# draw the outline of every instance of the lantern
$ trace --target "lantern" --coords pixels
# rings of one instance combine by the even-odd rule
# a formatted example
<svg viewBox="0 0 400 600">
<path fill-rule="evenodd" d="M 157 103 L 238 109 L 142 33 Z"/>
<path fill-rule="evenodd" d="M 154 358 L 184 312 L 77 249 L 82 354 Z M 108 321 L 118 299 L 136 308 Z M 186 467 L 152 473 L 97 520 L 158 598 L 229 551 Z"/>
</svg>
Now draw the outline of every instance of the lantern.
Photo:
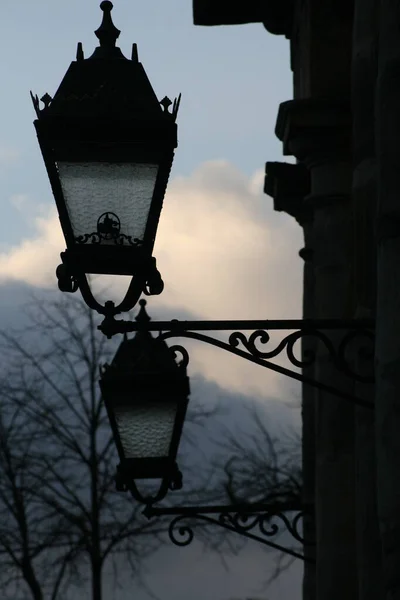
<svg viewBox="0 0 400 600">
<path fill-rule="evenodd" d="M 87 303 L 100 312 L 128 310 L 134 306 L 142 293 L 158 294 L 163 290 L 163 284 L 152 254 L 159 219 L 177 141 L 177 127 L 175 122 L 180 100 L 175 100 L 171 113 L 169 108 L 172 103 L 168 98 L 158 101 L 144 70 L 138 59 L 136 45 L 133 46 L 132 59 L 128 60 L 115 44 L 120 32 L 114 25 L 111 18 L 112 2 L 105 1 L 100 4 L 103 14 L 102 24 L 96 32 L 100 45 L 88 59 L 84 58 L 82 46 L 78 44 L 77 59 L 71 64 L 53 99 L 47 94 L 42 97 L 42 109 L 38 97 L 32 97 L 37 115 L 35 127 L 57 207 L 67 248 L 61 255 L 63 264 L 57 270 L 60 290 L 73 292 L 80 288 Z M 87 274 L 127 275 L 133 277 L 128 293 L 123 303 L 117 309 L 108 302 L 104 308 L 94 299 L 89 287 Z"/>
<path fill-rule="evenodd" d="M 111 364 L 103 368 L 100 385 L 120 459 L 117 478 L 118 489 L 130 489 L 136 497 L 143 501 L 135 483 L 135 479 L 161 479 L 162 483 L 157 499 L 160 499 L 169 487 L 181 488 L 181 477 L 176 465 L 176 458 L 187 408 L 190 389 L 185 365 L 177 362 L 174 354 L 162 339 L 153 337 L 149 331 L 140 330 L 140 326 L 134 338 L 123 340 Z M 140 312 L 136 319 L 139 324 L 145 324 L 149 319 L 145 309 L 145 301 L 142 299 Z"/>
</svg>

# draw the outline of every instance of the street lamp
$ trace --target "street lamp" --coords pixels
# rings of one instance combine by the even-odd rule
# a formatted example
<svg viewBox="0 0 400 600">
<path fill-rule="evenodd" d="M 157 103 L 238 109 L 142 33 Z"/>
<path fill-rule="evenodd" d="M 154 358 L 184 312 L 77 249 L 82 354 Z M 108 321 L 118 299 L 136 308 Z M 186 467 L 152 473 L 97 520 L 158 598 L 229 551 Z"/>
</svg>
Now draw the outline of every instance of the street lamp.
<svg viewBox="0 0 400 600">
<path fill-rule="evenodd" d="M 155 507 L 155 503 L 164 498 L 169 488 L 180 489 L 182 482 L 176 459 L 189 397 L 189 382 L 186 372 L 189 356 L 182 346 L 168 347 L 164 340 L 181 337 L 209 344 L 256 364 L 371 410 L 373 404 L 342 389 L 309 376 L 308 367 L 315 363 L 317 354 L 306 350 L 296 357 L 295 345 L 305 337 L 313 337 L 330 357 L 338 372 L 354 381 L 372 384 L 370 375 L 356 372 L 349 347 L 356 341 L 366 357 L 363 341 L 374 344 L 373 321 L 333 319 L 329 320 L 183 321 L 150 322 L 142 303 L 136 323 L 116 320 L 115 315 L 133 308 L 142 294 L 162 293 L 163 283 L 152 254 L 157 228 L 177 140 L 176 118 L 181 97 L 172 104 L 168 98 L 158 101 L 138 57 L 135 43 L 130 61 L 115 44 L 120 34 L 111 19 L 112 2 L 102 1 L 103 21 L 96 33 L 101 44 L 88 59 L 84 58 L 82 45 L 78 44 L 77 59 L 72 63 L 53 99 L 46 93 L 41 99 L 31 94 L 37 117 L 35 127 L 56 203 L 67 248 L 61 255 L 62 263 L 56 271 L 61 291 L 75 292 L 79 288 L 88 306 L 106 316 L 99 329 L 109 338 L 123 332 L 125 337 L 111 364 L 102 369 L 101 388 L 120 458 L 116 481 L 119 490 L 130 490 L 135 498 L 146 505 L 146 516 L 175 515 L 169 530 L 171 539 L 179 545 L 187 545 L 193 538 L 193 530 L 181 524 L 184 518 L 199 518 L 302 558 L 307 558 L 264 539 L 277 534 L 278 527 L 269 523 L 272 517 L 278 517 L 296 540 L 304 541 L 298 530 L 299 521 L 310 508 L 301 504 Z M 131 282 L 125 297 L 117 307 L 110 301 L 103 306 L 93 297 L 87 277 L 90 273 L 131 276 Z M 140 479 L 162 480 L 155 496 L 140 493 L 135 482 Z M 275 348 L 271 346 L 270 330 L 290 331 Z M 202 333 L 208 331 L 230 332 L 228 341 Z M 284 352 L 294 370 L 273 361 Z M 333 343 L 329 331 L 343 332 L 337 345 Z M 173 535 L 176 525 L 180 536 L 188 536 L 182 542 Z M 136 331 L 135 338 L 127 340 L 126 333 Z M 180 351 L 184 360 L 178 364 L 176 356 Z M 294 511 L 299 512 L 291 521 L 287 515 Z M 150 331 L 159 331 L 159 337 L 153 338 Z M 259 535 L 251 533 L 254 528 L 259 528 Z"/>
<path fill-rule="evenodd" d="M 159 338 L 154 338 L 145 328 L 150 320 L 145 309 L 146 301 L 142 299 L 140 312 L 136 318 L 139 329 L 134 338 L 123 340 L 111 364 L 103 367 L 100 382 L 101 389 L 120 459 L 116 480 L 118 490 L 122 491 L 129 490 L 137 500 L 146 504 L 153 503 L 163 498 L 169 489 L 180 489 L 182 485 L 182 477 L 176 465 L 176 458 L 187 408 L 190 391 L 185 359 L 178 364 L 173 348 L 168 348 L 167 344 Z M 135 479 L 161 479 L 159 492 L 152 498 L 143 496 L 137 488 Z"/>
<path fill-rule="evenodd" d="M 271 540 L 285 530 L 298 542 L 304 545 L 314 545 L 314 540 L 304 540 L 301 523 L 305 516 L 313 518 L 314 507 L 295 499 L 273 503 L 250 503 L 215 505 L 157 506 L 157 502 L 165 497 L 169 487 L 176 489 L 182 485 L 175 461 L 187 403 L 188 385 L 182 382 L 182 394 L 179 398 L 173 390 L 175 386 L 167 388 L 158 368 L 148 369 L 142 374 L 141 364 L 159 365 L 161 361 L 150 361 L 144 358 L 151 355 L 149 348 L 158 346 L 157 355 L 164 356 L 166 341 L 172 339 L 187 339 L 210 345 L 274 372 L 324 391 L 336 397 L 373 411 L 373 404 L 342 389 L 340 385 L 331 386 L 298 370 L 316 363 L 316 353 L 296 352 L 295 346 L 305 338 L 313 338 L 325 351 L 340 375 L 364 384 L 373 383 L 369 369 L 353 368 L 354 344 L 358 347 L 360 358 L 373 356 L 374 336 L 374 322 L 370 320 L 352 319 L 278 320 L 184 321 L 152 321 L 147 317 L 142 304 L 141 315 L 134 321 L 123 321 L 107 316 L 99 328 L 108 338 L 119 333 L 137 332 L 135 337 L 121 354 L 120 365 L 126 360 L 126 368 L 115 369 L 112 375 L 111 366 L 103 373 L 101 386 L 106 403 L 115 403 L 108 410 L 121 460 L 117 481 L 119 490 L 130 489 L 137 500 L 146 505 L 143 513 L 147 518 L 172 517 L 167 531 L 171 541 L 178 546 L 188 546 L 195 537 L 195 526 L 199 524 L 212 525 L 238 534 L 308 562 L 315 562 L 314 558 Z M 128 401 L 122 401 L 130 385 L 127 373 L 134 379 L 134 371 L 137 375 L 139 398 L 166 398 L 165 390 L 171 390 L 171 413 L 167 410 L 160 411 L 156 403 L 151 401 L 145 404 L 145 417 L 142 421 L 137 406 L 128 416 Z M 157 477 L 163 479 L 158 493 L 153 498 L 139 493 L 134 479 Z M 162 440 L 168 440 L 163 447 L 165 451 L 169 442 L 169 461 L 148 460 L 147 450 Z M 176 345 L 169 348 L 169 352 L 180 353 L 184 359 L 180 367 L 185 375 L 190 356 L 184 346 Z M 275 345 L 270 334 L 271 330 L 285 332 L 283 339 Z M 273 360 L 284 354 L 294 369 Z M 229 332 L 228 341 L 215 336 L 216 332 Z M 334 331 L 339 335 L 337 344 L 333 343 L 329 334 Z M 105 389 L 104 382 L 109 373 L 109 401 Z M 177 365 L 172 366 L 170 356 L 164 360 L 171 366 L 171 373 L 176 372 Z M 165 437 L 156 433 L 156 428 L 169 432 Z M 151 338 L 151 332 L 158 332 L 158 338 Z M 134 356 L 141 356 L 141 360 L 131 361 Z M 117 363 L 118 352 L 113 362 Z"/>
<path fill-rule="evenodd" d="M 138 56 L 135 43 L 131 60 L 125 58 L 116 44 L 120 32 L 114 25 L 111 17 L 112 3 L 104 0 L 100 6 L 103 12 L 102 24 L 95 33 L 101 44 L 88 59 L 84 58 L 82 45 L 78 44 L 77 59 L 71 64 L 54 97 L 47 94 L 40 99 L 44 103 L 41 109 L 38 97 L 31 94 L 37 116 L 35 128 L 56 203 L 67 248 L 61 255 L 62 263 L 57 270 L 59 288 L 63 291 L 74 292 L 79 288 L 88 305 L 103 314 L 111 315 L 132 309 L 142 293 L 159 295 L 164 287 L 152 254 L 159 219 L 177 141 L 177 129 L 176 120 L 180 99 L 175 100 L 170 113 L 171 101 L 166 97 L 159 103 Z M 131 275 L 131 283 L 124 301 L 117 308 L 110 301 L 103 307 L 95 300 L 88 284 L 87 274 Z"/>
</svg>

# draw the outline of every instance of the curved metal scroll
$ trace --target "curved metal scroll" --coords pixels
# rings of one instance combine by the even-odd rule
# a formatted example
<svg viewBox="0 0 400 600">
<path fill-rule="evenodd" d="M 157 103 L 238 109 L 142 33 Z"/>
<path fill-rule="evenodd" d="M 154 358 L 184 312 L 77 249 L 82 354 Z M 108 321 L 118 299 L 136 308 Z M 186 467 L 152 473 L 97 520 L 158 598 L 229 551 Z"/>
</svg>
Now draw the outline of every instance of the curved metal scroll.
<svg viewBox="0 0 400 600">
<path fill-rule="evenodd" d="M 269 538 L 277 536 L 285 530 L 289 532 L 295 540 L 304 545 L 314 545 L 314 543 L 306 542 L 300 531 L 300 526 L 303 516 L 309 512 L 304 509 L 288 510 L 271 507 L 266 507 L 262 510 L 252 510 L 249 506 L 244 510 L 228 506 L 212 507 L 198 507 L 156 508 L 152 506 L 147 506 L 144 512 L 145 516 L 149 518 L 156 516 L 176 515 L 170 523 L 168 530 L 170 540 L 177 546 L 188 546 L 194 539 L 195 535 L 194 531 L 197 526 L 210 524 L 234 532 L 295 557 L 308 562 L 315 562 L 312 558 L 306 556 L 295 550 L 273 542 Z M 215 516 L 211 516 L 214 512 Z"/>
<path fill-rule="evenodd" d="M 368 359 L 373 358 L 374 334 L 368 330 L 353 330 L 346 333 L 336 348 L 327 334 L 319 330 L 303 330 L 294 332 L 286 336 L 274 349 L 267 351 L 262 351 L 257 347 L 257 343 L 267 345 L 270 340 L 270 336 L 266 330 L 257 330 L 248 337 L 242 332 L 233 332 L 229 339 L 229 345 L 236 348 L 241 344 L 251 355 L 261 359 L 268 359 L 276 357 L 285 350 L 288 359 L 295 367 L 304 368 L 311 366 L 316 362 L 317 355 L 316 351 L 310 348 L 305 349 L 301 358 L 296 357 L 295 350 L 295 344 L 307 337 L 313 338 L 324 346 L 337 370 L 357 381 L 365 383 L 372 383 L 374 379 L 371 375 L 363 375 L 355 371 L 346 357 L 351 343 L 360 343 L 360 338 L 369 343 L 370 348 L 363 346 L 358 348 L 359 358 Z"/>
<path fill-rule="evenodd" d="M 116 307 L 113 301 L 106 301 L 103 307 L 95 298 L 92 292 L 86 276 L 86 274 L 76 276 L 76 279 L 83 298 L 86 304 L 93 310 L 95 310 L 100 314 L 107 316 L 112 316 L 128 310 L 136 305 L 141 295 L 145 285 L 145 283 L 141 277 L 132 277 L 130 284 L 123 300 Z"/>
<path fill-rule="evenodd" d="M 311 337 L 322 343 L 336 369 L 353 380 L 365 383 L 371 383 L 375 380 L 371 375 L 357 372 L 346 358 L 351 344 L 358 343 L 358 356 L 364 360 L 373 356 L 374 340 L 374 333 L 369 330 L 353 330 L 345 333 L 336 348 L 329 336 L 320 330 L 311 330 L 304 329 L 289 334 L 274 348 L 270 350 L 262 350 L 258 347 L 259 343 L 264 346 L 270 342 L 270 334 L 265 330 L 256 330 L 248 336 L 239 330 L 230 335 L 228 343 L 208 335 L 193 331 L 177 331 L 173 330 L 161 333 L 160 337 L 164 340 L 178 337 L 182 338 L 194 339 L 217 347 L 256 364 L 338 396 L 355 404 L 368 408 L 373 409 L 373 404 L 346 392 L 311 378 L 306 375 L 274 363 L 269 360 L 286 351 L 286 355 L 290 363 L 297 368 L 304 368 L 312 365 L 316 362 L 317 354 L 314 350 L 306 349 L 301 357 L 296 356 L 294 347 L 297 342 L 307 337 Z M 183 346 L 175 345 L 173 349 L 174 353 L 179 352 L 183 355 L 186 367 L 189 361 L 188 352 Z M 365 345 L 365 341 L 369 343 L 369 347 Z M 241 344 L 244 349 L 239 348 Z"/>
</svg>

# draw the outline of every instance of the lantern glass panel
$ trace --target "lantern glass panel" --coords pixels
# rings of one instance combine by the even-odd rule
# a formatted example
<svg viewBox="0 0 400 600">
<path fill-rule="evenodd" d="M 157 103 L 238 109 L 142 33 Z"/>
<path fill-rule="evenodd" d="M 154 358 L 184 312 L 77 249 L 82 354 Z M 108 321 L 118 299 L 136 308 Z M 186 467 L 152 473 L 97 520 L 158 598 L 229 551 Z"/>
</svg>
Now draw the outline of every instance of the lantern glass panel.
<svg viewBox="0 0 400 600">
<path fill-rule="evenodd" d="M 153 400 L 148 400 L 140 403 L 120 405 L 114 408 L 114 415 L 125 458 L 152 458 L 168 456 L 177 412 L 177 403 Z"/>
<path fill-rule="evenodd" d="M 104 162 L 58 162 L 57 167 L 68 213 L 75 239 L 81 236 L 90 235 L 94 233 L 100 234 L 96 239 L 96 243 L 107 244 L 113 244 L 119 236 L 123 236 L 125 241 L 133 243 L 137 240 L 143 241 L 144 235 L 151 206 L 158 172 L 158 165 L 154 164 L 109 163 Z M 88 241 L 82 238 L 78 241 Z"/>
</svg>

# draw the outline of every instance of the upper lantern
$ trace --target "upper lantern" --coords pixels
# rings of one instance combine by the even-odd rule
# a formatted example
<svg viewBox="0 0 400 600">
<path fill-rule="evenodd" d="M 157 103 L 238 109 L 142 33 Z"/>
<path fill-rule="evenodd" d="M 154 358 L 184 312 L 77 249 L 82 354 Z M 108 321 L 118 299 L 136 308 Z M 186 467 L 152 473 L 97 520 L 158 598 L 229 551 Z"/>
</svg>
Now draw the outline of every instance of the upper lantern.
<svg viewBox="0 0 400 600">
<path fill-rule="evenodd" d="M 150 264 L 160 213 L 177 142 L 176 118 L 179 106 L 179 98 L 173 103 L 166 97 L 159 103 L 140 61 L 134 44 L 131 60 L 127 59 L 116 45 L 120 32 L 114 25 L 111 18 L 112 2 L 104 1 L 100 6 L 104 14 L 102 24 L 96 32 L 100 45 L 88 59 L 84 58 L 82 45 L 78 44 L 77 60 L 72 62 L 53 99 L 47 94 L 41 98 L 42 108 L 37 96 L 32 96 L 37 116 L 35 126 L 55 199 L 68 251 L 62 255 L 64 265 L 78 281 L 81 274 L 94 273 L 128 275 L 144 277 Z"/>
</svg>

